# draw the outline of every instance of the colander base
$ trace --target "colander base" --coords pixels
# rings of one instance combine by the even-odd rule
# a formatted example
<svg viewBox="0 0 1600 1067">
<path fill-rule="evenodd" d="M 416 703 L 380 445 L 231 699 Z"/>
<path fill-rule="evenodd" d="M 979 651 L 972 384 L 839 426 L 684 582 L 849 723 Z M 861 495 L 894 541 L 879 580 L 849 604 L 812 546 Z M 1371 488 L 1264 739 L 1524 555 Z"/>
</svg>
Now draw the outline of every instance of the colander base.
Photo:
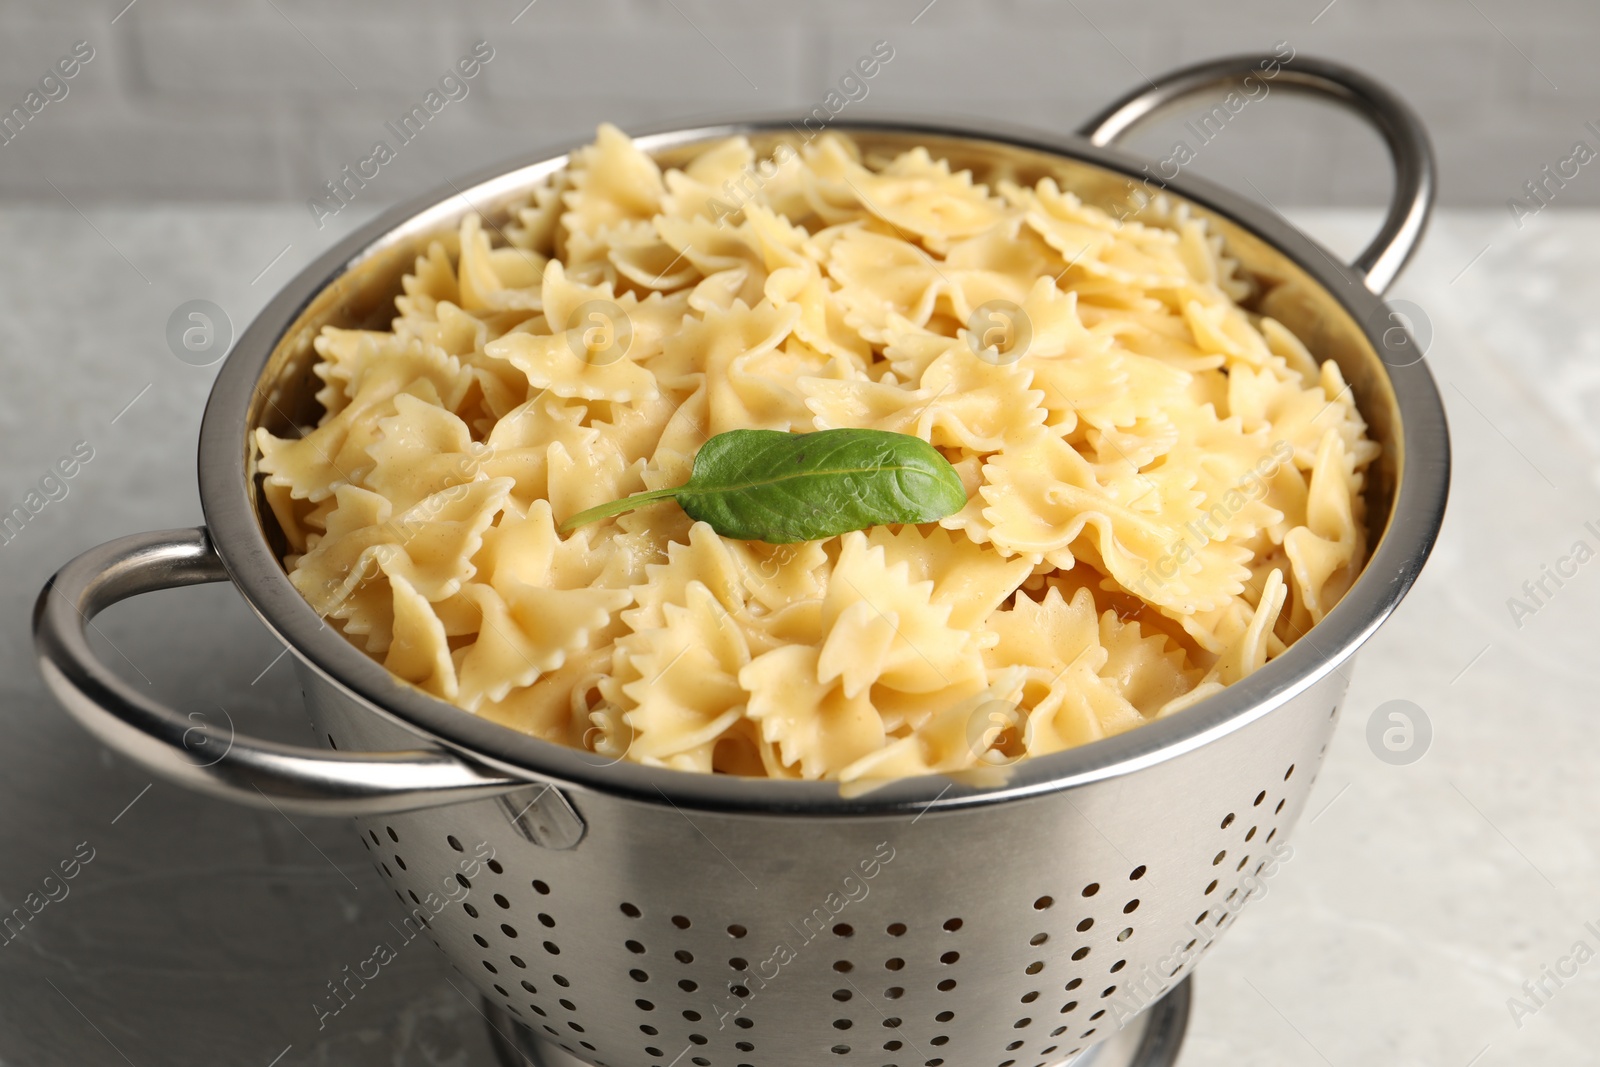
<svg viewBox="0 0 1600 1067">
<path fill-rule="evenodd" d="M 1176 1063 L 1187 1027 L 1192 995 L 1192 978 L 1186 978 L 1118 1033 L 1070 1060 L 1051 1067 L 1171 1067 Z M 528 1027 L 487 997 L 482 1006 L 490 1027 L 490 1038 L 500 1062 L 505 1067 L 590 1067 L 588 1062 L 535 1035 Z"/>
</svg>

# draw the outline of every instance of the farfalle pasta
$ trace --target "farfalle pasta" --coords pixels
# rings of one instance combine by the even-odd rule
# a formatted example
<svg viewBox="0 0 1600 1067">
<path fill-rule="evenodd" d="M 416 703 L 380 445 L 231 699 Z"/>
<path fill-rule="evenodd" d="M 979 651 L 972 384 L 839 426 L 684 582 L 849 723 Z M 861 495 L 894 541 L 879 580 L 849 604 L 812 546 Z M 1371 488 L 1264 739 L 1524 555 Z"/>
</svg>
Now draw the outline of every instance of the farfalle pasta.
<svg viewBox="0 0 1600 1067">
<path fill-rule="evenodd" d="M 1364 561 L 1363 472 L 1378 454 L 1335 364 L 1318 362 L 1284 326 L 1240 307 L 1252 292 L 1214 235 L 1182 206 L 1159 200 L 1131 219 L 1113 218 L 1051 182 L 984 185 L 921 149 L 878 160 L 832 132 L 759 158 L 743 137 L 710 144 L 681 169 L 664 170 L 608 125 L 566 171 L 534 191 L 501 228 L 471 216 L 416 260 L 389 332 L 327 329 L 316 340 L 321 421 L 288 438 L 256 434 L 266 499 L 286 534 L 289 578 L 328 622 L 399 677 L 470 712 L 550 741 L 676 770 L 849 781 L 962 770 L 1085 744 L 1174 713 L 1257 670 L 1321 619 L 1350 585 Z M 789 546 L 728 540 L 666 501 L 561 534 L 568 516 L 635 492 L 681 485 L 705 440 L 734 428 L 801 432 L 850 427 L 914 434 L 939 449 L 961 477 L 968 503 L 938 524 L 878 527 Z"/>
</svg>

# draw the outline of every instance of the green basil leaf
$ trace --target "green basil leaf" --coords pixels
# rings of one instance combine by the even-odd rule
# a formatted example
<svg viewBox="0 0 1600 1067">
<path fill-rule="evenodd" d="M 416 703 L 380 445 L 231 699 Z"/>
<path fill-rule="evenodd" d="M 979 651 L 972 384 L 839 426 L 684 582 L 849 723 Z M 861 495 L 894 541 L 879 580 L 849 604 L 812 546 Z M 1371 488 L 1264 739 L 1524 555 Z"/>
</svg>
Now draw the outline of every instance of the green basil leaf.
<svg viewBox="0 0 1600 1067">
<path fill-rule="evenodd" d="M 694 520 L 707 522 L 720 536 L 778 544 L 821 539 L 877 525 L 933 522 L 956 512 L 966 504 L 966 493 L 955 470 L 935 448 L 917 437 L 885 431 L 846 428 L 799 434 L 768 430 L 733 430 L 713 436 L 697 453 L 689 481 L 681 486 L 639 493 L 574 515 L 561 525 L 562 532 L 655 501 L 673 497 Z"/>
</svg>

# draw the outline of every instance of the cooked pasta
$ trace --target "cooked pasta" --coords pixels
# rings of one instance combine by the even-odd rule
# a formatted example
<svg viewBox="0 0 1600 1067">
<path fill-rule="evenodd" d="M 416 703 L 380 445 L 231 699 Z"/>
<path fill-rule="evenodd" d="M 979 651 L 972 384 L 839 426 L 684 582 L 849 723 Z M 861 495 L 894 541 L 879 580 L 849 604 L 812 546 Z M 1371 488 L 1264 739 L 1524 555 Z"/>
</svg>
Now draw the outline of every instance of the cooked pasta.
<svg viewBox="0 0 1600 1067">
<path fill-rule="evenodd" d="M 474 214 L 415 261 L 389 332 L 326 328 L 315 341 L 321 421 L 285 438 L 256 432 L 265 496 L 290 545 L 287 573 L 315 610 L 393 674 L 460 708 L 540 738 L 642 763 L 690 771 L 853 781 L 982 767 L 1092 742 L 1176 712 L 1257 670 L 1327 614 L 1364 561 L 1363 472 L 1378 453 L 1334 363 L 1319 363 L 1283 325 L 1240 308 L 1252 289 L 1201 220 L 1162 198 L 1128 220 L 1113 218 L 1051 182 L 981 184 L 920 148 L 879 160 L 832 132 L 759 159 L 743 137 L 709 145 L 681 169 L 663 170 L 614 127 L 494 228 Z M 878 527 L 791 546 L 728 540 L 666 501 L 561 535 L 567 516 L 638 491 L 680 485 L 707 438 L 740 427 L 802 432 L 842 427 L 886 429 L 930 441 L 960 473 L 969 503 L 937 525 Z"/>
</svg>

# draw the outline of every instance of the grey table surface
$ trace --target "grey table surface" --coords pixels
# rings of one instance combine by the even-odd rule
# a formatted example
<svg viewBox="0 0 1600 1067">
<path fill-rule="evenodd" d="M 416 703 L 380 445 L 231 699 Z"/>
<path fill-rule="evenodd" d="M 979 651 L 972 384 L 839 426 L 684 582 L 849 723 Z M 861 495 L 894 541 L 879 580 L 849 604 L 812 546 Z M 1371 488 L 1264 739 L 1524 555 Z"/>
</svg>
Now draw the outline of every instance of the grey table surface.
<svg viewBox="0 0 1600 1067">
<path fill-rule="evenodd" d="M 1594 772 L 1600 565 L 1585 565 L 1519 613 L 1509 603 L 1582 542 L 1600 549 L 1600 214 L 1548 210 L 1518 229 L 1505 212 L 1444 213 L 1396 293 L 1424 323 L 1455 436 L 1456 475 L 1445 535 L 1415 591 L 1359 658 L 1338 735 L 1286 863 L 1248 916 L 1202 965 L 1184 1067 L 1389 1064 L 1449 1067 L 1600 1063 L 1600 964 L 1588 965 L 1600 919 L 1600 777 Z M 121 533 L 199 523 L 193 447 L 214 370 L 180 363 L 164 341 L 168 314 L 189 298 L 215 300 L 240 329 L 278 286 L 355 221 L 318 232 L 300 206 L 236 208 L 0 211 L 0 359 L 0 511 L 23 499 L 58 459 L 86 441 L 94 457 L 0 555 L 0 914 L 12 910 L 76 853 L 93 857 L 0 953 L 0 1065 L 476 1065 L 493 1063 L 479 1009 L 431 946 L 408 953 L 323 1030 L 311 1005 L 328 980 L 385 936 L 394 906 L 348 824 L 236 808 L 158 783 L 90 741 L 47 696 L 33 664 L 28 623 L 33 597 L 50 572 L 76 552 Z M 105 653 L 120 669 L 187 712 L 226 707 L 240 729 L 294 741 L 309 739 L 291 670 L 234 592 L 216 586 L 149 596 L 104 615 Z M 1419 707 L 1433 728 L 1422 758 L 1401 767 L 1378 759 L 1366 741 L 1369 718 L 1394 699 Z M 1375 224 L 1370 212 L 1298 212 L 1294 219 L 1339 254 L 1351 254 Z"/>
</svg>

